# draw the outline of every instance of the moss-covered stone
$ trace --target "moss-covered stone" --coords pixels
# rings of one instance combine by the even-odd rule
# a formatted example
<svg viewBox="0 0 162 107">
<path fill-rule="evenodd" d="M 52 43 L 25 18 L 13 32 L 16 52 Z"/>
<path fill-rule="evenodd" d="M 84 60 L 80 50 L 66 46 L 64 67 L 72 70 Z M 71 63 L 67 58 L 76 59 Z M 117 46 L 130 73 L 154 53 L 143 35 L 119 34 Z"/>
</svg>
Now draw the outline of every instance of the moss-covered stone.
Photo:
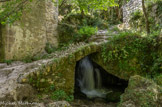
<svg viewBox="0 0 162 107">
<path fill-rule="evenodd" d="M 161 44 L 162 46 L 161 38 L 158 37 L 152 38 L 147 37 L 145 38 L 138 36 L 123 36 L 125 37 L 120 37 L 109 42 L 102 46 L 101 51 L 97 53 L 91 55 L 91 59 L 98 64 L 108 72 L 111 74 L 116 76 L 122 79 L 128 80 L 131 77 L 129 76 L 138 75 L 145 76 L 149 75 L 153 76 L 159 72 L 160 74 L 160 67 L 155 65 L 155 70 L 151 69 L 154 65 L 156 60 L 161 58 L 162 57 L 161 52 Z"/>
<path fill-rule="evenodd" d="M 157 84 L 161 86 L 162 86 L 162 74 L 158 74 L 160 75 L 155 76 L 154 79 Z"/>
<path fill-rule="evenodd" d="M 159 86 L 151 80 L 145 78 L 137 75 L 135 76 L 134 76 L 129 79 L 129 83 L 127 89 L 126 89 L 124 94 L 121 96 L 121 100 L 119 106 L 120 107 L 126 107 L 127 105 L 131 105 L 131 107 L 160 107 L 162 104 L 162 87 Z"/>
<path fill-rule="evenodd" d="M 4 47 L 5 49 L 4 44 L 4 38 L 2 34 L 2 25 L 0 23 L 0 62 L 4 61 L 5 55 L 5 50 Z"/>
<path fill-rule="evenodd" d="M 49 94 L 57 90 L 62 90 L 69 96 L 73 95 L 74 93 L 75 73 L 74 75 L 75 71 L 76 62 L 86 56 L 93 53 L 98 51 L 100 47 L 100 45 L 93 43 L 89 44 L 87 44 L 83 46 L 77 47 L 79 48 L 74 51 L 71 51 L 71 52 L 55 58 L 49 62 L 48 63 L 48 64 L 42 66 L 40 69 L 30 73 L 26 76 L 22 78 L 22 82 L 25 83 L 29 83 L 39 91 L 39 92 Z"/>
<path fill-rule="evenodd" d="M 116 40 L 115 44 L 112 45 L 111 42 L 107 43 L 104 45 L 106 43 L 92 43 L 81 46 L 78 46 L 76 49 L 59 56 L 57 56 L 51 60 L 45 65 L 44 65 L 38 70 L 37 70 L 22 78 L 22 82 L 26 82 L 29 83 L 39 91 L 43 93 L 45 93 L 49 94 L 54 91 L 57 90 L 63 90 L 68 95 L 73 95 L 74 91 L 74 87 L 75 71 L 76 62 L 88 55 L 90 55 L 92 59 L 109 73 L 115 76 L 121 78 L 119 79 L 129 80 L 130 77 L 134 75 L 140 75 L 145 76 L 150 73 L 150 72 L 146 70 L 150 70 L 151 64 L 154 62 L 151 52 L 155 52 L 155 55 L 159 55 L 156 53 L 156 49 L 160 49 L 158 48 L 154 49 L 154 46 L 150 45 L 144 38 L 132 36 L 132 38 L 128 36 L 129 37 L 123 38 L 119 39 L 121 40 Z M 119 51 L 120 49 L 127 48 L 123 46 L 127 46 L 131 47 L 130 53 L 133 51 L 133 53 L 134 54 L 128 55 L 127 51 L 129 52 L 128 50 L 126 50 L 126 54 L 124 54 L 124 56 L 129 55 L 127 58 L 123 58 L 123 56 L 117 56 L 121 54 L 119 54 L 114 58 L 109 58 L 112 60 L 104 60 L 103 53 L 104 46 L 107 46 L 108 52 L 112 51 L 114 53 L 113 46 L 116 47 L 120 46 L 117 51 L 120 53 L 124 52 L 123 51 Z M 108 100 L 113 101 L 118 100 L 120 95 L 115 93 L 113 97 Z M 135 50 L 131 50 L 132 49 L 131 44 L 134 44 L 139 50 L 135 51 Z M 148 69 L 143 70 L 143 68 L 145 68 L 145 65 L 150 65 L 146 67 Z M 140 39 L 140 44 L 138 44 L 137 39 L 139 41 Z M 142 44 L 143 40 L 144 40 L 145 44 Z M 112 54 L 116 56 L 117 53 Z M 147 62 L 150 61 L 152 62 Z"/>
</svg>

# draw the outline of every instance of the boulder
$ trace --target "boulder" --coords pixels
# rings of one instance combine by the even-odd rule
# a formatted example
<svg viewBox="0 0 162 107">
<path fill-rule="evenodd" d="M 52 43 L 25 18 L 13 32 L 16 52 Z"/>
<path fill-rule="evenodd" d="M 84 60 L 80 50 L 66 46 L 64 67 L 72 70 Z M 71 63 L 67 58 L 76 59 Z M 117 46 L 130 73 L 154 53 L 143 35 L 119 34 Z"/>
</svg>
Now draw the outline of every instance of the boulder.
<svg viewBox="0 0 162 107">
<path fill-rule="evenodd" d="M 162 87 L 161 87 L 151 80 L 148 79 L 137 75 L 134 76 L 133 76 L 129 79 L 129 83 L 127 88 L 126 89 L 124 94 L 122 94 L 121 99 L 119 106 L 120 107 L 160 107 L 162 104 Z"/>
</svg>

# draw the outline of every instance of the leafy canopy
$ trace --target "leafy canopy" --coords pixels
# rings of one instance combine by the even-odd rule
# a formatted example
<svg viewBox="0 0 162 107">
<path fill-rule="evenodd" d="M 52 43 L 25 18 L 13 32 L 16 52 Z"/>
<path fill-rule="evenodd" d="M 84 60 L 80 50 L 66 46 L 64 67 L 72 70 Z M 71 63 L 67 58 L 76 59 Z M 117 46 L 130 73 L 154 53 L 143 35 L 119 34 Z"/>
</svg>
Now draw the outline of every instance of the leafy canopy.
<svg viewBox="0 0 162 107">
<path fill-rule="evenodd" d="M 4 24 L 3 25 L 8 23 L 12 23 L 17 20 L 21 18 L 19 17 L 23 14 L 21 13 L 28 8 L 29 8 L 29 2 L 32 2 L 32 0 L 0 0 L 0 24 Z"/>
<path fill-rule="evenodd" d="M 73 3 L 77 5 L 80 9 L 80 11 L 84 11 L 86 13 L 90 10 L 88 9 L 101 10 L 107 10 L 109 6 L 117 6 L 117 5 L 114 0 L 72 0 Z"/>
<path fill-rule="evenodd" d="M 0 24 L 12 23 L 17 20 L 20 19 L 20 15 L 21 16 L 23 11 L 28 9 L 30 6 L 29 7 L 29 2 L 31 2 L 34 0 L 0 0 Z M 95 10 L 107 10 L 109 6 L 117 6 L 117 3 L 116 5 L 115 0 L 71 0 L 71 2 L 72 4 L 77 6 L 78 8 L 79 6 L 80 11 L 82 11 L 87 14 L 90 9 Z M 67 1 L 65 0 L 59 0 L 59 3 L 63 1 Z M 54 1 L 56 0 L 51 0 Z M 38 1 L 40 0 L 36 0 Z"/>
</svg>

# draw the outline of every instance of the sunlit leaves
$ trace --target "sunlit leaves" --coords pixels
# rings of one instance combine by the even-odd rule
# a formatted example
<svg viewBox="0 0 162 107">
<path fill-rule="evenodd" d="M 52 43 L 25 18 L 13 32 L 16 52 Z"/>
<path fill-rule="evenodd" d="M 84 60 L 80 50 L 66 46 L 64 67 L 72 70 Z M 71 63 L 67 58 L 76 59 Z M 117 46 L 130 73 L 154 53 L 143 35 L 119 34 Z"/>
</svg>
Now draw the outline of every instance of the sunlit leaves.
<svg viewBox="0 0 162 107">
<path fill-rule="evenodd" d="M 107 10 L 109 6 L 112 7 L 113 6 L 117 6 L 117 2 L 116 4 L 114 0 L 72 0 L 72 2 L 76 4 L 78 7 L 79 5 L 80 10 L 85 12 L 86 14 L 90 9 L 95 10 Z"/>
<path fill-rule="evenodd" d="M 1 3 L 0 8 L 0 23 L 4 25 L 5 24 L 10 23 L 10 24 L 14 22 L 19 19 L 20 19 L 21 15 L 22 15 L 22 11 L 26 8 L 28 2 L 32 2 L 34 0 L 9 0 L 11 1 L 7 1 L 2 3 L 0 2 Z"/>
</svg>

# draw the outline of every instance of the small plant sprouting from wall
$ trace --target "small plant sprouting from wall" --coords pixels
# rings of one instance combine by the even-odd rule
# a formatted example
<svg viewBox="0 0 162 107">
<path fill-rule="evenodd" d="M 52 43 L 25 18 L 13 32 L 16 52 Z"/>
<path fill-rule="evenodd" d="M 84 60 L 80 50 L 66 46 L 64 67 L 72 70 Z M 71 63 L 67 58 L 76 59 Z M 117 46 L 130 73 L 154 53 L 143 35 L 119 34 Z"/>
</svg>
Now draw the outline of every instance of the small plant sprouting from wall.
<svg viewBox="0 0 162 107">
<path fill-rule="evenodd" d="M 49 43 L 46 43 L 45 51 L 49 54 L 50 54 L 58 49 L 54 47 Z"/>
</svg>

